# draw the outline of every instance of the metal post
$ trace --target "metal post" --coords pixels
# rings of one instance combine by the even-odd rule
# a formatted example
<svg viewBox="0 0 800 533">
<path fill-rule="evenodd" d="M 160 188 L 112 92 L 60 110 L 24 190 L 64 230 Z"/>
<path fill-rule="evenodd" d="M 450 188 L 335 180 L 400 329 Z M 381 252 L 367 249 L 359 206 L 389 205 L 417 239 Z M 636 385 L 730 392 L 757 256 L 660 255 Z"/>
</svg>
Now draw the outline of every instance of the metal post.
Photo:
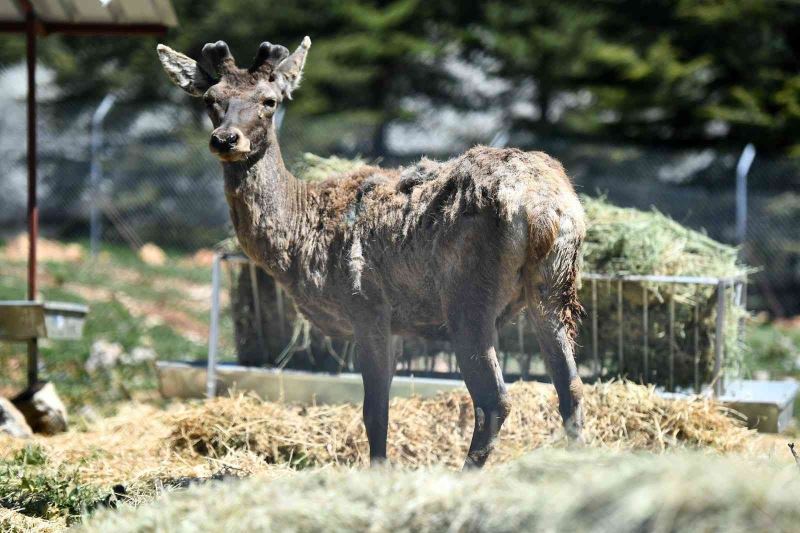
<svg viewBox="0 0 800 533">
<path fill-rule="evenodd" d="M 746 313 L 746 293 L 747 287 L 746 280 L 739 280 L 734 282 L 735 291 L 734 304 L 735 306 L 743 311 L 740 315 L 737 324 L 737 344 L 741 347 L 745 341 L 745 331 L 747 314 Z"/>
<path fill-rule="evenodd" d="M 100 213 L 102 170 L 100 155 L 104 137 L 102 127 L 102 122 L 113 105 L 116 99 L 116 94 L 110 93 L 105 96 L 93 114 L 90 127 L 90 149 L 91 153 L 90 170 L 91 203 L 90 208 L 90 248 L 92 257 L 96 257 L 99 251 L 99 244 L 101 233 L 101 220 Z"/>
<path fill-rule="evenodd" d="M 37 135 L 36 112 L 36 65 L 37 57 L 36 20 L 32 7 L 28 5 L 26 15 L 27 94 L 27 156 L 28 178 L 28 201 L 27 208 L 29 252 L 28 257 L 28 300 L 37 300 L 37 281 L 36 277 L 37 267 L 38 214 L 37 195 Z M 28 386 L 31 387 L 38 382 L 38 339 L 34 338 L 28 341 L 28 351 L 27 370 Z"/>
<path fill-rule="evenodd" d="M 674 365 L 675 335 L 674 330 L 675 312 L 674 289 L 673 287 L 669 297 L 669 373 L 669 391 L 675 391 L 674 382 Z"/>
<path fill-rule="evenodd" d="M 207 377 L 206 392 L 207 398 L 214 398 L 216 395 L 216 364 L 219 330 L 219 313 L 220 291 L 221 265 L 222 254 L 215 254 L 212 269 L 212 298 L 210 316 L 210 323 L 209 342 L 207 366 Z"/>
<path fill-rule="evenodd" d="M 694 316 L 693 339 L 693 355 L 694 377 L 694 383 L 695 393 L 697 394 L 701 393 L 699 373 L 699 315 L 700 317 L 699 308 L 699 291 L 696 291 L 694 306 Z"/>
<path fill-rule="evenodd" d="M 618 296 L 617 300 L 618 310 L 618 354 L 619 364 L 618 373 L 620 377 L 624 375 L 624 340 L 623 317 L 623 282 L 620 278 L 618 281 Z"/>
<path fill-rule="evenodd" d="M 594 377 L 597 378 L 600 376 L 599 351 L 598 344 L 598 309 L 596 280 L 592 279 L 591 284 L 592 312 L 591 321 L 592 319 L 592 345 L 593 369 Z"/>
<path fill-rule="evenodd" d="M 756 154 L 756 150 L 752 144 L 747 144 L 743 150 L 738 161 L 736 169 L 736 234 L 737 242 L 741 245 L 745 240 L 746 236 L 747 216 L 747 176 Z"/>
<path fill-rule="evenodd" d="M 286 109 L 287 108 L 282 106 L 278 108 L 275 114 L 273 121 L 276 133 L 280 133 L 284 121 Z"/>
<path fill-rule="evenodd" d="M 725 304 L 726 280 L 720 280 L 717 289 L 717 312 L 715 334 L 715 356 L 713 376 L 712 377 L 715 381 L 714 393 L 718 396 L 724 393 L 724 386 L 721 371 L 723 365 L 724 355 L 724 350 Z"/>
<path fill-rule="evenodd" d="M 649 382 L 649 337 L 648 324 L 649 320 L 648 313 L 648 307 L 649 305 L 646 285 L 643 282 L 642 286 L 643 308 L 643 369 L 645 382 Z"/>
</svg>

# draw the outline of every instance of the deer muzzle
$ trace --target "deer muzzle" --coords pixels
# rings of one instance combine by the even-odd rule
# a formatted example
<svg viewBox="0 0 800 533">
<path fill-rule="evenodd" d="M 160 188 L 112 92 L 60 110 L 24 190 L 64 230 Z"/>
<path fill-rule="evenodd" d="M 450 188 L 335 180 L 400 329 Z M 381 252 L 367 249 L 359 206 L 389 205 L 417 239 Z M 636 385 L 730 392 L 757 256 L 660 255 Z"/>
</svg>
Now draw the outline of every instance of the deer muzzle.
<svg viewBox="0 0 800 533">
<path fill-rule="evenodd" d="M 239 128 L 231 127 L 233 128 L 217 128 L 212 132 L 209 144 L 210 151 L 223 161 L 237 161 L 245 158 L 251 149 L 250 141 Z"/>
</svg>

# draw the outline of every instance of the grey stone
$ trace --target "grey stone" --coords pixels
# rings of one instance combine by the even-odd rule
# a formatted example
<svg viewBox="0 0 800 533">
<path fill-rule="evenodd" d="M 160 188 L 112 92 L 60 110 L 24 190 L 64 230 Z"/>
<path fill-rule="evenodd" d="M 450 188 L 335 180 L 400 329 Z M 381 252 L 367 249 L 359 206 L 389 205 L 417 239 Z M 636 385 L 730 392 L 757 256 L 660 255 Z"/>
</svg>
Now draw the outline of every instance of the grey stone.
<svg viewBox="0 0 800 533">
<path fill-rule="evenodd" d="M 26 390 L 11 401 L 23 415 L 34 432 L 50 435 L 67 431 L 67 414 L 65 406 L 58 395 L 54 385 L 49 382 L 39 382 Z"/>
<path fill-rule="evenodd" d="M 2 432 L 18 438 L 27 438 L 32 436 L 33 432 L 22 413 L 14 406 L 12 402 L 5 398 L 0 397 L 0 432 Z"/>
</svg>

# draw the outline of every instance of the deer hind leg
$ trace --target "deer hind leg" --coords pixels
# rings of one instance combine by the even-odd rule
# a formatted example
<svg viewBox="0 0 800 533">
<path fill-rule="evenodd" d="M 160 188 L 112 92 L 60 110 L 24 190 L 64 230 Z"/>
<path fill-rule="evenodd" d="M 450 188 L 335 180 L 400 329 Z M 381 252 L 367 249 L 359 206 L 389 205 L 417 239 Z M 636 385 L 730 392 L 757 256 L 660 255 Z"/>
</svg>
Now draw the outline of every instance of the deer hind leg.
<svg viewBox="0 0 800 533">
<path fill-rule="evenodd" d="M 472 439 L 464 468 L 481 468 L 486 461 L 493 448 L 500 429 L 510 410 L 510 405 L 500 366 L 496 356 L 496 340 L 497 336 L 494 319 L 481 316 L 478 306 L 469 306 L 458 311 L 458 316 L 450 318 L 451 341 L 455 351 L 462 376 L 472 399 L 475 418 Z"/>
<path fill-rule="evenodd" d="M 582 382 L 578 374 L 574 356 L 576 325 L 583 311 L 577 299 L 577 266 L 579 246 L 573 245 L 561 250 L 554 248 L 546 258 L 529 272 L 525 272 L 525 296 L 537 339 L 543 353 L 546 366 L 556 389 L 559 401 L 559 410 L 568 437 L 580 442 L 583 424 L 582 397 Z"/>
</svg>

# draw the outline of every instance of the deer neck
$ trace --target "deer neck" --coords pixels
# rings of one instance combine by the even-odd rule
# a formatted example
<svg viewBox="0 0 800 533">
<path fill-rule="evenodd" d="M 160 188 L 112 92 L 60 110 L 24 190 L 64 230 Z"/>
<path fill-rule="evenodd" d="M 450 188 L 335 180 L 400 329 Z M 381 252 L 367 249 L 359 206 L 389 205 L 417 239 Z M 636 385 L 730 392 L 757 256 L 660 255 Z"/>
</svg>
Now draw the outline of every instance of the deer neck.
<svg viewBox="0 0 800 533">
<path fill-rule="evenodd" d="M 270 129 L 268 143 L 263 153 L 244 162 L 223 163 L 226 196 L 234 228 L 240 244 L 247 255 L 280 281 L 285 280 L 290 271 L 297 236 L 303 219 L 300 215 L 305 194 L 305 184 L 299 181 L 285 168 L 274 130 Z"/>
</svg>

